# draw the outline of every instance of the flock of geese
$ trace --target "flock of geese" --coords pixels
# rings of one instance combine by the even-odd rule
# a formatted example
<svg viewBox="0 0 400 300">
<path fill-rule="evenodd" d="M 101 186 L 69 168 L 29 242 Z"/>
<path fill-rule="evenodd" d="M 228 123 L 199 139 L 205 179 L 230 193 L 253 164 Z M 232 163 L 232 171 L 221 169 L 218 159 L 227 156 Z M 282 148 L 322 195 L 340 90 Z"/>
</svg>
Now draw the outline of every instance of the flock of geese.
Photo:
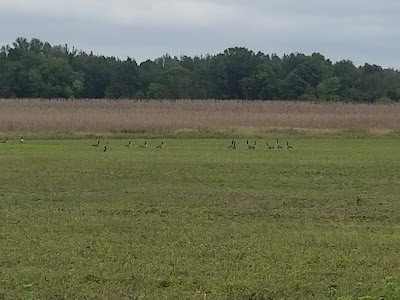
<svg viewBox="0 0 400 300">
<path fill-rule="evenodd" d="M 276 146 L 272 146 L 267 143 L 269 142 L 266 142 L 266 146 L 265 146 L 268 150 L 277 149 L 283 149 L 284 147 L 279 144 L 279 140 L 277 138 L 276 142 Z M 258 141 L 254 141 L 254 144 L 250 144 L 248 140 L 246 140 L 246 143 L 247 149 L 252 150 L 256 150 L 257 142 Z M 235 139 L 234 141 L 233 139 L 232 141 L 228 148 L 231 149 L 235 150 L 237 148 Z M 155 148 L 162 149 L 163 149 L 165 145 L 164 141 L 163 141 Z M 129 141 L 128 144 L 124 145 L 124 147 L 129 148 L 133 147 L 132 141 Z M 290 150 L 294 148 L 290 145 L 288 141 L 286 141 L 286 149 Z M 141 148 L 148 148 L 148 144 L 145 140 L 144 144 L 139 146 Z M 92 145 L 92 147 L 100 147 L 100 140 L 98 140 L 97 143 Z M 108 141 L 104 146 L 103 151 L 106 152 L 108 148 Z"/>
<path fill-rule="evenodd" d="M 162 149 L 163 149 L 165 145 L 164 141 L 163 141 L 155 148 Z M 124 147 L 129 148 L 133 147 L 132 141 L 129 141 L 128 144 L 124 145 Z M 148 148 L 148 144 L 145 140 L 144 144 L 139 146 L 141 148 Z M 105 153 L 108 149 L 108 142 L 105 143 L 103 150 Z M 98 140 L 97 143 L 92 145 L 92 147 L 100 147 L 100 140 Z"/>
<path fill-rule="evenodd" d="M 280 145 L 278 139 L 276 139 L 276 146 L 269 145 L 267 141 L 265 146 L 268 150 L 277 149 L 283 149 L 283 146 Z M 247 149 L 252 150 L 256 150 L 257 142 L 255 140 L 253 145 L 250 144 L 248 140 L 246 140 L 246 143 Z M 236 148 L 236 141 L 234 140 L 232 140 L 231 145 L 227 148 L 235 150 Z M 290 142 L 286 141 L 286 148 L 289 150 L 294 148 L 288 143 Z"/>
<path fill-rule="evenodd" d="M 277 138 L 276 140 L 276 144 L 275 146 L 269 145 L 267 141 L 265 146 L 268 150 L 277 149 L 283 149 L 283 146 L 279 144 L 279 140 Z M 252 150 L 256 150 L 257 142 L 258 141 L 254 141 L 254 144 L 250 144 L 248 140 L 246 140 L 246 143 L 247 149 Z M 237 148 L 235 139 L 234 141 L 233 139 L 232 141 L 228 148 L 231 149 L 235 150 Z M 155 147 L 158 149 L 163 149 L 165 146 L 165 144 L 163 140 L 160 144 Z M 103 150 L 105 153 L 108 149 L 109 144 L 107 140 L 103 148 Z M 100 144 L 100 140 L 99 139 L 96 143 L 91 146 L 97 148 L 101 146 Z M 129 141 L 128 144 L 124 145 L 124 147 L 129 148 L 133 147 L 132 141 Z M 148 148 L 148 144 L 146 140 L 143 144 L 138 147 L 143 148 Z M 294 148 L 288 143 L 290 142 L 286 141 L 286 148 L 289 150 Z M 5 139 L 0 142 L 2 143 L 7 143 L 9 139 L 5 137 Z M 21 135 L 20 142 L 20 143 L 24 143 L 24 139 Z"/>
</svg>

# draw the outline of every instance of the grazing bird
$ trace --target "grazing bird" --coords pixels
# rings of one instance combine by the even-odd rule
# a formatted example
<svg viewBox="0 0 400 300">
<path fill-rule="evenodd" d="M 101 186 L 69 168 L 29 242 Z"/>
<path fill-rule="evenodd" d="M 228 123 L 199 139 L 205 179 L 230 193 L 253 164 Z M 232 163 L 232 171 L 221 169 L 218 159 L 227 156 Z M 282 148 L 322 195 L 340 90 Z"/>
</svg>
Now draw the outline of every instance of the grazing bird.
<svg viewBox="0 0 400 300">
<path fill-rule="evenodd" d="M 278 149 L 283 149 L 283 148 L 280 144 L 279 146 L 279 141 L 277 138 L 276 143 L 277 150 Z"/>
<path fill-rule="evenodd" d="M 124 146 L 128 148 L 132 147 L 131 141 L 129 141 L 129 143 Z"/>
<path fill-rule="evenodd" d="M 256 142 L 255 140 L 254 145 L 250 145 L 247 140 L 247 145 L 249 150 L 255 150 L 256 148 Z"/>
<path fill-rule="evenodd" d="M 106 146 L 105 144 L 103 151 L 104 152 L 106 152 L 108 148 L 107 144 Z"/>
<path fill-rule="evenodd" d="M 269 150 L 271 150 L 275 148 L 274 146 L 270 146 L 267 141 L 266 144 L 266 148 Z"/>
<path fill-rule="evenodd" d="M 5 140 L 2 140 L 1 143 L 7 143 L 8 142 L 8 138 L 5 138 Z"/>
<path fill-rule="evenodd" d="M 293 149 L 293 147 L 289 145 L 288 140 L 286 143 L 287 149 Z"/>
<path fill-rule="evenodd" d="M 235 145 L 235 141 L 233 139 L 231 143 L 231 145 L 227 148 L 232 149 L 233 149 L 234 145 Z"/>
<path fill-rule="evenodd" d="M 141 148 L 147 148 L 148 146 L 146 141 L 143 146 L 142 144 L 140 147 Z"/>
<path fill-rule="evenodd" d="M 235 150 L 236 148 L 236 142 L 234 142 L 232 149 Z"/>
<path fill-rule="evenodd" d="M 246 144 L 248 149 L 251 149 L 251 145 L 250 145 L 248 140 L 246 140 Z"/>
<path fill-rule="evenodd" d="M 94 144 L 91 146 L 95 147 L 99 147 L 100 145 L 100 140 L 98 140 L 97 144 Z"/>
<path fill-rule="evenodd" d="M 162 143 L 155 148 L 163 149 L 164 147 L 164 143 L 162 140 Z"/>
<path fill-rule="evenodd" d="M 21 135 L 20 142 L 21 143 L 25 142 L 24 141 L 23 135 L 22 137 Z"/>
</svg>

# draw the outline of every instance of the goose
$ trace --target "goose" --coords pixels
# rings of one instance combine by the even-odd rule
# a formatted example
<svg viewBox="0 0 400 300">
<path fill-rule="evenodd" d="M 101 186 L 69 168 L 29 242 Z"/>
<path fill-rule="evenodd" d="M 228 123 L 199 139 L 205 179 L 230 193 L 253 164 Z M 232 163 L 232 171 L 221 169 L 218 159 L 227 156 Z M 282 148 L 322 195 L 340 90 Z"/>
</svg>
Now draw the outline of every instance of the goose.
<svg viewBox="0 0 400 300">
<path fill-rule="evenodd" d="M 164 143 L 162 140 L 162 143 L 155 148 L 163 149 L 164 147 Z"/>
<path fill-rule="evenodd" d="M 1 143 L 7 143 L 8 142 L 8 138 L 5 138 L 5 140 L 2 140 Z"/>
<path fill-rule="evenodd" d="M 234 151 L 236 148 L 236 142 L 234 142 L 232 148 Z"/>
<path fill-rule="evenodd" d="M 100 140 L 98 140 L 97 144 L 94 144 L 91 146 L 95 147 L 99 147 L 100 145 Z"/>
<path fill-rule="evenodd" d="M 131 141 L 129 141 L 129 143 L 124 146 L 127 148 L 133 147 L 132 146 Z"/>
<path fill-rule="evenodd" d="M 106 152 L 108 148 L 107 145 L 105 145 L 103 151 L 104 152 Z"/>
<path fill-rule="evenodd" d="M 266 144 L 266 148 L 269 150 L 276 148 L 274 146 L 270 146 L 267 141 Z"/>
<path fill-rule="evenodd" d="M 283 148 L 280 144 L 279 146 L 279 141 L 277 138 L 276 143 L 277 150 L 278 149 L 283 149 Z"/>
<path fill-rule="evenodd" d="M 235 142 L 236 141 L 232 140 L 231 145 L 227 148 L 232 149 L 233 149 Z"/>
<path fill-rule="evenodd" d="M 147 142 L 145 142 L 144 145 L 141 145 L 140 148 L 147 148 L 148 144 L 147 146 Z"/>
<path fill-rule="evenodd" d="M 22 137 L 21 135 L 20 142 L 21 143 L 25 142 L 24 141 L 23 135 Z"/>
<path fill-rule="evenodd" d="M 256 148 L 256 142 L 255 140 L 254 145 L 249 145 L 248 143 L 248 149 L 255 150 Z"/>
<path fill-rule="evenodd" d="M 289 145 L 288 140 L 286 143 L 287 149 L 293 149 L 293 147 Z"/>
<path fill-rule="evenodd" d="M 252 149 L 252 146 L 250 145 L 248 140 L 246 140 L 246 143 L 247 147 L 249 150 Z"/>
</svg>

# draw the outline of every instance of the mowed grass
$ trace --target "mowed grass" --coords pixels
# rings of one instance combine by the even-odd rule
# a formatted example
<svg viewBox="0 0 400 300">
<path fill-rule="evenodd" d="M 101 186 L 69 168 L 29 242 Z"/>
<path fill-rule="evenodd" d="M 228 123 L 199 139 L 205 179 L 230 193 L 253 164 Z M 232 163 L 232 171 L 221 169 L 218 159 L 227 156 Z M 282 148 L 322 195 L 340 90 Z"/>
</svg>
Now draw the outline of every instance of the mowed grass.
<svg viewBox="0 0 400 300">
<path fill-rule="evenodd" d="M 394 283 L 399 281 L 400 213 L 400 141 L 393 137 L 355 139 L 350 137 L 333 138 L 321 135 L 315 138 L 308 137 L 289 139 L 294 150 L 265 150 L 265 141 L 258 140 L 258 148 L 254 151 L 246 149 L 245 140 L 237 140 L 238 150 L 227 149 L 230 139 L 165 140 L 166 146 L 161 150 L 155 148 L 162 140 L 149 140 L 149 149 L 139 149 L 144 140 L 133 140 L 133 148 L 125 148 L 126 140 L 109 140 L 109 151 L 93 147 L 95 140 L 26 141 L 23 145 L 14 140 L 0 146 L 0 299 L 336 299 L 343 296 L 355 297 L 369 295 L 376 298 L 386 293 L 397 299 L 395 288 L 385 288 L 384 279 L 391 276 Z"/>
</svg>

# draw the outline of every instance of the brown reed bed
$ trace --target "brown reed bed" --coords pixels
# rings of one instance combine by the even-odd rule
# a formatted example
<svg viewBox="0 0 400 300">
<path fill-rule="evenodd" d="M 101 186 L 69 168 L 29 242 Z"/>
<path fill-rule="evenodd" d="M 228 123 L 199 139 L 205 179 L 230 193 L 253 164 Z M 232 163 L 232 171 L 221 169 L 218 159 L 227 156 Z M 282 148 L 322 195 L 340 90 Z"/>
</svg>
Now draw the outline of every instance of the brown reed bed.
<svg viewBox="0 0 400 300">
<path fill-rule="evenodd" d="M 157 101 L 142 101 L 122 100 L 118 101 L 104 100 L 22 100 L 10 99 L 0 101 L 0 133 L 58 133 L 62 134 L 81 133 L 171 133 L 179 131 L 220 131 L 229 133 L 254 132 L 263 132 L 271 130 L 291 130 L 325 132 L 352 131 L 385 132 L 391 132 L 400 130 L 400 104 L 375 104 L 323 103 L 319 104 L 303 102 L 277 101 L 261 101 L 253 102 L 241 101 L 187 100 L 171 101 L 167 100 Z"/>
</svg>

